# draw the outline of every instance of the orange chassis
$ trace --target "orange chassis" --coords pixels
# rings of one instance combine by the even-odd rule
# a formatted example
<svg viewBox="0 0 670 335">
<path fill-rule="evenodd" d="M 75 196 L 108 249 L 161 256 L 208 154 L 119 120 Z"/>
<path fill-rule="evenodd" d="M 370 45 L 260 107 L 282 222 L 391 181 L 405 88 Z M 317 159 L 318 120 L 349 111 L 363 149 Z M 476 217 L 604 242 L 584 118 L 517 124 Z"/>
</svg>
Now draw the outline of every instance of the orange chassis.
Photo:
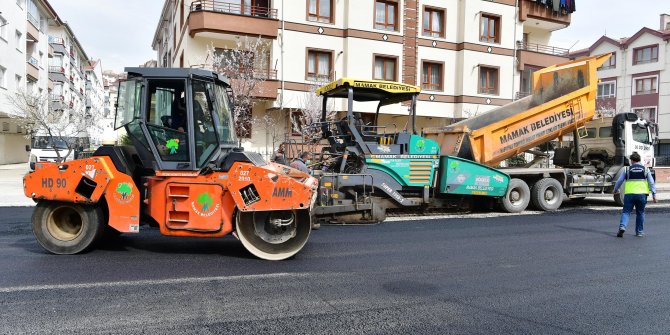
<svg viewBox="0 0 670 335">
<path fill-rule="evenodd" d="M 141 209 L 157 223 L 162 234 L 176 236 L 217 237 L 232 233 L 235 211 L 310 210 L 315 200 L 316 179 L 295 169 L 272 163 L 260 167 L 246 162 L 236 162 L 228 172 L 213 172 L 202 175 L 195 171 L 157 171 L 155 176 L 147 177 L 142 195 L 132 178 L 116 169 L 111 159 L 105 156 L 101 156 L 67 162 L 63 164 L 49 163 L 37 163 L 34 171 L 24 176 L 24 194 L 36 201 L 45 200 L 89 204 L 103 203 L 108 220 L 107 224 L 122 233 L 139 233 Z"/>
</svg>

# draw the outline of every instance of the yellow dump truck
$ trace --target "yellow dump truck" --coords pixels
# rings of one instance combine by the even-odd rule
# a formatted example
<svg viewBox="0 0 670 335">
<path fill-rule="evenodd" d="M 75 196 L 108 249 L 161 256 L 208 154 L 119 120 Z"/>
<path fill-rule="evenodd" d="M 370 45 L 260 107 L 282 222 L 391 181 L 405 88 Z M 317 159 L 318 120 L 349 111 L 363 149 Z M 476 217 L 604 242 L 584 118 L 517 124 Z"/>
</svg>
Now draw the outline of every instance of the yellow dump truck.
<svg viewBox="0 0 670 335">
<path fill-rule="evenodd" d="M 501 169 L 512 177 L 502 205 L 505 210 L 516 213 L 530 204 L 541 210 L 554 210 L 560 207 L 564 194 L 572 198 L 582 198 L 592 194 L 611 193 L 616 179 L 624 166 L 628 164 L 626 157 L 636 150 L 646 159 L 647 166 L 653 167 L 652 128 L 648 122 L 640 119 L 634 113 L 623 113 L 612 118 L 610 135 L 616 149 L 613 156 L 609 151 L 580 144 L 580 138 L 589 136 L 584 126 L 596 116 L 597 70 L 610 56 L 602 55 L 577 60 L 545 68 L 534 73 L 532 95 L 509 104 L 445 127 L 424 128 L 423 135 L 439 143 L 441 153 L 471 160 L 494 167 L 507 159 L 528 151 L 540 157 L 553 153 L 553 168 L 537 168 L 530 164 L 526 167 Z M 548 142 L 558 139 L 558 148 L 549 148 Z M 570 135 L 571 141 L 563 141 L 563 135 Z M 544 145 L 544 154 L 536 148 Z"/>
</svg>

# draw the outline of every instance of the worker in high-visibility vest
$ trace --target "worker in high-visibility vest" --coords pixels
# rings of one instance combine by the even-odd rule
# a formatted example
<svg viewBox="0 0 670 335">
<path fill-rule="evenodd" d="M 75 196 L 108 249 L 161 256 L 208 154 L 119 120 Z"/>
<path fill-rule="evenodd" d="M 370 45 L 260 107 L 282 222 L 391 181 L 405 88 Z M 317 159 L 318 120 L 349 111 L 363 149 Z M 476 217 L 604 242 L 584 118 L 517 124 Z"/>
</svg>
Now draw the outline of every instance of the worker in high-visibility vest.
<svg viewBox="0 0 670 335">
<path fill-rule="evenodd" d="M 617 237 L 622 237 L 628 224 L 629 217 L 634 206 L 636 210 L 636 237 L 644 237 L 644 232 L 645 208 L 647 201 L 647 197 L 651 191 L 653 202 L 657 203 L 656 194 L 656 187 L 652 175 L 646 167 L 640 164 L 641 158 L 637 152 L 633 152 L 630 157 L 631 165 L 625 168 L 624 172 L 620 175 L 615 185 L 614 190 L 615 194 L 619 192 L 619 187 L 624 183 L 624 203 Z"/>
</svg>

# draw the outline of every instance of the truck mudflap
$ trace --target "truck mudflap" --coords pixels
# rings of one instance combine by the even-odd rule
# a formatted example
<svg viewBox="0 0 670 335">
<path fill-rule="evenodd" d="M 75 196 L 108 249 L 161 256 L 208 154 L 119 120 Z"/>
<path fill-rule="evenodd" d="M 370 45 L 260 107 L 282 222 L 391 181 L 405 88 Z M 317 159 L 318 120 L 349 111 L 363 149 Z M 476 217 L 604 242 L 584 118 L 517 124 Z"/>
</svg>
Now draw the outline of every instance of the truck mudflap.
<svg viewBox="0 0 670 335">
<path fill-rule="evenodd" d="M 439 192 L 445 194 L 475 195 L 497 197 L 505 196 L 510 179 L 508 175 L 498 170 L 475 162 L 460 158 L 451 156 L 442 156 L 440 163 L 440 184 Z"/>
<path fill-rule="evenodd" d="M 34 171 L 25 175 L 23 181 L 25 195 L 35 201 L 57 201 L 74 203 L 93 204 L 99 203 L 104 197 L 108 211 L 108 225 L 122 233 L 139 233 L 140 193 L 131 177 L 118 171 L 109 157 L 93 157 L 91 158 L 69 161 L 61 164 L 51 163 L 37 163 Z"/>
</svg>

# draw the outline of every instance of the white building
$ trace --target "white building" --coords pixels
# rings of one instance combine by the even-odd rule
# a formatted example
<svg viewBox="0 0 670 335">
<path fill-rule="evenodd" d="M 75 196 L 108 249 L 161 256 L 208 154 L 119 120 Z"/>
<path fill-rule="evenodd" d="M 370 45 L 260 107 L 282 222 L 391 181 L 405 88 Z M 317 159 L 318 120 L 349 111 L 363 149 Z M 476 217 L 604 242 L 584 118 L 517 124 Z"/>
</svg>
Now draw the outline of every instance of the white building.
<svg viewBox="0 0 670 335">
<path fill-rule="evenodd" d="M 254 0 L 194 1 L 190 0 L 166 0 L 152 44 L 157 53 L 159 67 L 197 67 L 205 62 L 208 45 L 223 51 L 235 48 L 239 36 L 260 36 L 272 44 L 269 53 L 254 56 L 265 60 L 266 67 L 255 70 L 266 79 L 263 93 L 256 96 L 259 100 L 251 114 L 258 118 L 269 112 L 280 110 L 279 120 L 269 127 L 259 124 L 253 124 L 251 137 L 243 145 L 267 156 L 279 144 L 274 132 L 290 133 L 289 112 L 302 108 L 306 93 L 312 90 L 315 82 L 322 82 L 341 77 L 385 79 L 421 86 L 423 91 L 418 100 L 418 126 L 447 124 L 457 119 L 483 112 L 510 102 L 530 91 L 530 74 L 536 69 L 568 60 L 568 50 L 548 46 L 552 32 L 570 25 L 570 9 L 555 11 L 539 2 L 528 0 L 407 0 L 403 1 L 371 0 L 292 0 L 288 1 Z M 398 115 L 406 115 L 407 109 L 399 104 L 383 108 L 379 124 L 399 123 Z M 334 106 L 336 110 L 344 110 L 344 104 Z M 375 112 L 365 106 L 360 112 Z"/>
<path fill-rule="evenodd" d="M 36 94 L 44 94 L 52 87 L 48 77 L 49 59 L 53 54 L 48 42 L 48 26 L 57 16 L 47 1 L 33 0 L 21 0 L 11 1 L 7 0 L 0 3 L 0 164 L 27 162 L 28 154 L 24 149 L 30 142 L 25 130 L 8 116 L 14 113 L 14 108 L 9 101 L 9 97 L 21 91 Z"/>
<path fill-rule="evenodd" d="M 598 95 L 597 106 L 600 110 L 612 113 L 635 112 L 641 117 L 657 123 L 660 142 L 657 147 L 657 163 L 661 165 L 670 165 L 670 84 L 668 80 L 670 73 L 670 15 L 663 13 L 660 17 L 660 29 L 642 28 L 630 37 L 615 39 L 603 36 L 588 48 L 571 53 L 571 57 L 576 58 L 592 55 L 612 53 L 612 57 L 598 72 L 600 83 L 598 89 Z"/>
</svg>

